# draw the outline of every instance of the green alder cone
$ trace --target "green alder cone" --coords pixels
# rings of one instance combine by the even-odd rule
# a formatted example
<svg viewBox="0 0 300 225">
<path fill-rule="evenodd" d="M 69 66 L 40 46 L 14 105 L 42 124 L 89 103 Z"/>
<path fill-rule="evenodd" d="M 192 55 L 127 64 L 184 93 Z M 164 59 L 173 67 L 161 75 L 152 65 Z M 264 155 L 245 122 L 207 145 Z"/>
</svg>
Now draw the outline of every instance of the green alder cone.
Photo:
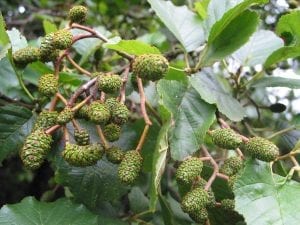
<svg viewBox="0 0 300 225">
<path fill-rule="evenodd" d="M 242 143 L 243 142 L 241 136 L 231 129 L 229 128 L 225 128 L 223 129 L 219 129 L 213 130 L 211 135 L 213 140 L 214 144 L 222 148 L 227 149 L 234 149 L 240 146 Z"/>
<path fill-rule="evenodd" d="M 198 211 L 202 208 L 206 207 L 209 203 L 209 197 L 207 192 L 202 188 L 195 188 L 195 189 L 187 193 L 183 198 L 181 203 L 181 207 L 183 211 L 189 214 Z"/>
<path fill-rule="evenodd" d="M 140 153 L 134 150 L 133 150 L 126 152 L 123 159 L 120 164 L 118 171 L 118 176 L 121 182 L 125 183 L 125 184 L 129 185 L 134 183 L 138 177 L 141 171 L 142 167 L 143 159 L 140 154 Z"/>
<path fill-rule="evenodd" d="M 122 81 L 121 77 L 118 75 L 112 74 L 108 74 L 106 75 L 98 76 L 98 86 L 99 90 L 109 94 L 112 94 L 120 90 L 121 87 L 123 82 Z"/>
<path fill-rule="evenodd" d="M 74 23 L 78 23 L 80 24 L 85 22 L 87 17 L 88 9 L 86 7 L 78 5 L 79 6 L 75 6 L 70 9 L 69 12 L 68 16 L 71 22 Z"/>
<path fill-rule="evenodd" d="M 235 201 L 232 199 L 225 199 L 221 200 L 221 206 L 224 210 L 233 211 L 235 207 Z"/>
<path fill-rule="evenodd" d="M 74 132 L 74 138 L 77 144 L 82 146 L 87 145 L 89 145 L 90 141 L 90 137 L 88 131 L 85 129 L 79 129 L 81 130 L 75 129 Z"/>
<path fill-rule="evenodd" d="M 129 111 L 125 104 L 118 102 L 117 102 L 114 107 L 111 107 L 111 121 L 116 124 L 121 125 L 125 124 L 128 120 L 129 116 Z"/>
<path fill-rule="evenodd" d="M 23 163 L 26 168 L 31 169 L 36 169 L 40 167 L 47 155 L 51 148 L 52 139 L 51 135 L 45 133 L 43 129 L 39 129 L 34 131 L 25 139 L 25 140 L 24 144 L 20 152 L 20 156 Z"/>
<path fill-rule="evenodd" d="M 169 64 L 167 59 L 161 55 L 157 54 L 144 54 L 136 57 L 132 65 L 132 71 L 134 75 L 146 80 L 156 81 L 163 78 L 167 73 L 169 69 Z"/>
<path fill-rule="evenodd" d="M 111 112 L 115 107 L 119 106 L 117 105 L 121 103 L 115 98 L 109 98 L 107 99 L 106 99 L 105 103 Z"/>
<path fill-rule="evenodd" d="M 97 161 L 101 159 L 104 153 L 104 152 L 103 148 L 101 144 L 96 144 L 81 146 L 73 144 L 67 143 L 66 144 L 65 148 L 62 154 L 62 155 L 65 161 L 69 163 L 70 165 L 78 167 L 85 167 L 94 165 L 98 162 Z"/>
<path fill-rule="evenodd" d="M 16 66 L 22 68 L 23 68 L 28 64 L 36 61 L 39 60 L 40 56 L 40 52 L 38 48 L 29 46 L 28 47 L 21 49 L 13 53 L 13 60 Z"/>
<path fill-rule="evenodd" d="M 99 101 L 95 101 L 90 104 L 88 113 L 89 117 L 89 119 L 93 122 L 97 124 L 105 124 L 109 121 L 111 114 L 109 108 L 106 104 L 102 103 Z"/>
<path fill-rule="evenodd" d="M 125 152 L 121 150 L 121 148 L 114 146 L 110 147 L 110 148 L 106 150 L 106 156 L 107 160 L 114 164 L 119 164 L 123 160 L 125 153 Z"/>
<path fill-rule="evenodd" d="M 241 174 L 237 173 L 231 176 L 229 176 L 228 182 L 228 186 L 232 191 L 234 187 L 234 185 L 237 179 L 240 175 Z"/>
<path fill-rule="evenodd" d="M 41 94 L 45 96 L 50 97 L 54 95 L 58 90 L 58 79 L 56 78 L 54 74 L 43 74 L 39 79 L 38 85 L 38 89 L 40 93 Z"/>
<path fill-rule="evenodd" d="M 54 34 L 55 33 L 51 33 L 49 34 L 48 34 L 42 39 L 41 44 L 39 49 L 40 51 L 40 60 L 43 62 L 48 62 L 55 61 L 56 59 L 59 55 L 59 50 L 56 49 L 53 42 Z"/>
<path fill-rule="evenodd" d="M 106 125 L 103 130 L 104 135 L 108 141 L 112 142 L 118 140 L 120 136 L 121 132 L 121 127 L 113 123 L 109 123 L 111 124 Z"/>
<path fill-rule="evenodd" d="M 258 159 L 266 162 L 270 162 L 275 160 L 279 155 L 279 150 L 277 146 L 268 140 L 264 138 L 260 137 L 252 137 L 254 138 L 250 138 L 248 142 L 245 145 L 245 149 L 249 154 Z"/>
<path fill-rule="evenodd" d="M 91 73 L 91 78 L 96 78 L 97 77 L 98 78 L 102 76 L 105 76 L 105 73 L 103 72 L 95 72 Z"/>
<path fill-rule="evenodd" d="M 54 48 L 63 50 L 68 48 L 72 45 L 73 37 L 73 36 L 70 30 L 64 29 L 63 29 L 55 32 L 53 36 L 53 44 Z"/>
<path fill-rule="evenodd" d="M 71 108 L 67 107 L 60 112 L 57 118 L 57 123 L 60 125 L 64 125 L 69 122 L 74 118 L 74 113 Z"/>
<path fill-rule="evenodd" d="M 76 118 L 88 120 L 89 118 L 89 106 L 87 105 L 83 105 L 77 112 L 76 110 L 75 116 Z"/>
<path fill-rule="evenodd" d="M 35 122 L 33 130 L 42 129 L 47 129 L 57 124 L 58 111 L 42 111 L 38 116 Z"/>
<path fill-rule="evenodd" d="M 224 163 L 220 168 L 220 172 L 228 176 L 231 176 L 239 172 L 243 167 L 243 160 L 239 157 L 230 157 L 224 161 Z"/>
<path fill-rule="evenodd" d="M 189 214 L 189 215 L 191 218 L 192 219 L 197 223 L 202 225 L 202 224 L 204 225 L 206 221 L 208 218 L 208 210 L 207 212 L 206 208 L 201 208 L 200 210 L 190 213 Z"/>
<path fill-rule="evenodd" d="M 193 157 L 182 162 L 178 168 L 176 172 L 176 179 L 178 183 L 188 184 L 193 182 L 196 177 L 200 175 L 203 167 L 203 163 L 199 158 Z"/>
</svg>

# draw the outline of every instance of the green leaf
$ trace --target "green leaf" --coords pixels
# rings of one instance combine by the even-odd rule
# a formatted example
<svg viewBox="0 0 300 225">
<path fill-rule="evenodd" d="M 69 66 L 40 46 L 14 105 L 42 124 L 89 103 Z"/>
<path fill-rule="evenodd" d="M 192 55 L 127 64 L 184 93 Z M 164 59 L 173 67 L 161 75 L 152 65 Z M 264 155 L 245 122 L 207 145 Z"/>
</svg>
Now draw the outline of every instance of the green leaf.
<svg viewBox="0 0 300 225">
<path fill-rule="evenodd" d="M 149 200 L 144 194 L 139 187 L 133 187 L 128 195 L 129 202 L 130 206 L 130 210 L 134 213 L 137 214 L 142 212 L 147 211 L 149 203 Z"/>
<path fill-rule="evenodd" d="M 243 46 L 239 49 L 233 54 L 233 57 L 237 60 L 244 66 L 254 66 L 259 64 L 263 64 L 271 53 L 280 48 L 283 47 L 284 43 L 283 43 L 282 39 L 275 35 L 273 32 L 265 30 L 259 30 L 251 36 L 249 41 Z"/>
<path fill-rule="evenodd" d="M 0 163 L 9 155 L 13 154 L 19 151 L 22 145 L 23 145 L 24 139 L 28 136 L 31 131 L 34 120 L 31 111 L 26 108 L 19 106 L 14 105 L 10 104 L 0 108 L 0 143 L 1 147 L 0 156 Z"/>
<path fill-rule="evenodd" d="M 258 80 L 254 82 L 253 82 L 251 86 L 256 87 L 286 87 L 294 89 L 300 89 L 300 79 L 294 79 L 282 77 L 265 77 L 263 78 Z"/>
<path fill-rule="evenodd" d="M 10 43 L 10 41 L 8 36 L 6 32 L 6 25 L 3 17 L 1 11 L 0 14 L 0 43 L 3 47 L 4 46 Z"/>
<path fill-rule="evenodd" d="M 200 95 L 202 99 L 211 104 L 216 104 L 219 111 L 226 115 L 229 119 L 234 121 L 238 121 L 242 120 L 245 115 L 245 111 L 241 104 L 226 90 L 222 87 L 220 83 L 217 79 L 217 75 L 202 71 L 198 73 L 191 77 L 191 84 Z"/>
<path fill-rule="evenodd" d="M 178 40 L 184 47 L 188 52 L 192 51 L 196 49 L 204 43 L 205 39 L 204 32 L 200 18 L 196 14 L 192 12 L 185 6 L 175 6 L 171 1 L 153 0 L 147 0 L 151 5 L 152 9 L 156 12 L 157 15 Z"/>
<path fill-rule="evenodd" d="M 124 193 L 125 195 L 127 189 L 121 184 L 118 178 L 117 171 L 117 166 L 102 159 L 98 161 L 96 165 L 88 167 L 83 168 L 77 167 L 73 167 L 68 164 L 63 160 L 59 159 L 57 166 L 58 168 L 56 172 L 56 181 L 60 184 L 67 186 L 75 197 L 75 199 L 81 202 L 90 208 L 95 209 L 101 205 L 103 201 L 111 201 L 120 198 Z"/>
<path fill-rule="evenodd" d="M 201 64 L 207 66 L 218 60 L 220 60 L 229 55 L 239 48 L 248 41 L 253 32 L 255 31 L 259 21 L 258 14 L 254 12 L 247 10 L 236 17 L 227 24 L 221 27 L 217 26 L 221 23 L 217 22 L 212 29 L 209 37 L 208 44 L 206 48 L 202 59 Z M 223 22 L 224 18 L 221 18 L 223 19 L 219 22 Z"/>
<path fill-rule="evenodd" d="M 6 96 L 11 98 L 14 99 L 19 99 L 23 97 L 25 95 L 24 94 L 20 86 L 16 75 L 14 69 L 10 63 L 10 62 L 7 57 L 6 57 L 1 60 L 0 61 L 0 69 L 1 79 L 0 92 Z"/>
<path fill-rule="evenodd" d="M 104 44 L 104 47 L 114 50 L 128 53 L 129 54 L 135 55 L 150 54 L 161 54 L 159 50 L 156 47 L 152 46 L 151 46 L 143 42 L 136 40 L 119 40 L 110 42 Z"/>
<path fill-rule="evenodd" d="M 203 0 L 199 2 L 195 2 L 194 5 L 196 11 L 201 18 L 201 19 L 205 19 L 207 16 L 207 8 L 210 1 L 211 0 Z"/>
<path fill-rule="evenodd" d="M 164 222 L 164 224 L 173 225 L 175 225 L 174 216 L 171 208 L 169 202 L 163 197 L 165 196 L 159 195 L 159 200 L 161 207 L 162 215 Z"/>
<path fill-rule="evenodd" d="M 63 198 L 51 203 L 41 202 L 38 201 L 32 197 L 27 197 L 19 203 L 10 205 L 5 205 L 0 211 L 0 224 L 3 225 L 13 224 L 16 225 L 31 225 L 35 224 L 52 225 L 58 224 L 61 225 L 83 225 L 81 224 L 97 225 L 97 215 L 93 214 L 89 211 L 82 205 L 73 203 L 70 200 Z"/>
<path fill-rule="evenodd" d="M 299 224 L 300 218 L 300 214 L 297 212 L 300 204 L 300 184 L 292 180 L 286 182 L 286 178 L 273 173 L 269 163 L 256 160 L 249 160 L 246 164 L 244 171 L 235 184 L 234 190 L 236 206 L 235 209 L 245 217 L 247 225 L 291 224 Z M 252 210 L 257 209 L 259 210 Z"/>
<path fill-rule="evenodd" d="M 240 0 L 234 1 L 230 1 L 226 0 L 221 2 L 219 0 L 215 0 L 210 3 L 210 4 L 208 8 L 208 14 L 211 15 L 215 15 L 215 22 L 211 28 L 208 40 L 209 43 L 212 43 L 216 38 L 221 37 L 221 35 L 224 31 L 232 22 L 234 20 L 243 13 L 248 8 L 252 5 L 259 4 L 267 3 L 269 1 L 267 0 L 246 0 L 242 1 Z M 222 18 L 220 19 L 221 14 Z M 239 32 L 235 33 L 236 34 Z"/>
<path fill-rule="evenodd" d="M 57 26 L 53 23 L 48 20 L 43 20 L 43 27 L 46 34 L 47 34 L 57 31 Z"/>
<path fill-rule="evenodd" d="M 191 84 L 186 84 L 172 80 L 160 80 L 157 85 L 158 93 L 160 97 L 161 104 L 172 114 L 172 130 L 169 139 L 171 150 L 171 157 L 176 160 L 181 160 L 190 155 L 199 149 L 199 145 L 201 144 L 206 133 L 215 118 L 215 107 L 203 101 L 199 93 L 193 88 Z"/>
<path fill-rule="evenodd" d="M 11 29 L 13 30 L 8 30 L 7 33 L 9 37 L 12 48 L 13 53 L 14 52 L 20 49 L 27 47 L 27 41 L 25 37 L 20 33 L 18 29 L 14 28 Z"/>
<path fill-rule="evenodd" d="M 299 25 L 300 19 L 300 12 L 299 10 L 295 10 L 288 14 L 281 16 L 277 24 L 276 29 L 276 33 L 284 39 L 285 39 L 285 43 L 288 45 L 298 45 L 299 47 L 300 41 L 300 29 Z"/>
<path fill-rule="evenodd" d="M 295 46 L 297 47 L 283 47 L 279 49 L 274 52 L 269 56 L 264 64 L 264 67 L 267 68 L 277 63 L 288 59 L 291 58 L 299 57 L 300 55 L 300 46 Z"/>
<path fill-rule="evenodd" d="M 168 134 L 171 124 L 171 115 L 165 111 L 161 113 L 163 113 L 164 114 L 165 120 L 159 132 L 156 145 L 155 150 L 153 154 L 152 171 L 151 176 L 150 197 L 150 205 L 149 207 L 150 211 L 154 212 L 156 210 L 156 206 L 158 198 L 158 196 L 161 192 L 160 188 L 161 178 L 165 169 L 167 158 L 167 154 L 169 145 L 168 140 Z M 163 108 L 160 110 L 164 110 Z"/>
</svg>

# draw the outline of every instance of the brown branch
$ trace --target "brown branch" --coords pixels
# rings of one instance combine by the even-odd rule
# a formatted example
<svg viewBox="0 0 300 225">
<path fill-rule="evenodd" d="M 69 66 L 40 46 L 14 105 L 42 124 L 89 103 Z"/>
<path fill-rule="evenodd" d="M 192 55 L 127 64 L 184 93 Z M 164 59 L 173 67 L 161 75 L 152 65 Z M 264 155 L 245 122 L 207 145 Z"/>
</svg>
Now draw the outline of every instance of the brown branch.
<svg viewBox="0 0 300 225">
<path fill-rule="evenodd" d="M 202 144 L 201 149 L 203 152 L 203 153 L 206 157 L 210 157 L 210 162 L 213 166 L 214 171 L 213 172 L 213 173 L 207 182 L 204 189 L 205 189 L 207 192 L 216 178 L 219 171 L 219 167 L 218 165 L 210 154 L 206 147 L 203 145 Z"/>
<path fill-rule="evenodd" d="M 130 68 L 128 65 L 125 69 L 124 73 L 123 82 L 120 92 L 119 99 L 120 102 L 123 103 L 125 102 L 126 94 L 126 86 L 128 78 L 128 76 Z"/>
<path fill-rule="evenodd" d="M 55 108 L 57 103 L 58 99 L 57 95 L 55 95 L 52 100 L 49 107 L 49 111 L 54 111 Z"/>
<path fill-rule="evenodd" d="M 147 135 L 149 130 L 149 126 L 147 123 L 144 128 L 143 132 L 141 136 L 138 144 L 136 148 L 136 151 L 140 152 L 146 140 Z"/>
<path fill-rule="evenodd" d="M 100 126 L 101 125 L 96 125 L 97 132 L 100 139 L 106 151 L 109 147 L 109 145 L 104 135 Z"/>
<path fill-rule="evenodd" d="M 73 127 L 77 130 L 81 130 L 79 123 L 74 119 L 72 119 L 72 121 Z"/>
<path fill-rule="evenodd" d="M 55 125 L 45 131 L 46 134 L 51 134 L 61 127 L 61 125 Z"/>
<path fill-rule="evenodd" d="M 224 180 L 228 181 L 229 180 L 229 176 L 226 175 L 218 172 L 216 175 L 218 177 Z"/>
<path fill-rule="evenodd" d="M 66 55 L 67 60 L 80 72 L 88 76 L 91 76 L 91 73 L 88 71 L 84 69 L 75 62 L 70 56 L 71 55 Z"/>
<path fill-rule="evenodd" d="M 82 101 L 73 107 L 72 110 L 74 112 L 78 110 L 89 101 L 92 97 L 92 95 L 90 95 L 87 97 Z"/>
<path fill-rule="evenodd" d="M 147 113 L 145 103 L 146 105 L 146 99 L 144 91 L 142 82 L 141 78 L 137 77 L 138 89 L 139 89 L 140 99 L 141 111 L 144 118 L 145 123 L 148 125 L 152 125 L 152 123 Z"/>
<path fill-rule="evenodd" d="M 69 100 L 68 104 L 69 106 L 73 106 L 76 101 L 77 98 L 84 92 L 91 88 L 96 82 L 97 78 L 93 78 L 93 79 L 89 81 L 76 90 L 74 94 L 73 94 Z"/>
<path fill-rule="evenodd" d="M 60 99 L 66 106 L 68 103 L 68 101 L 58 92 L 57 91 L 56 95 L 58 99 Z"/>
</svg>

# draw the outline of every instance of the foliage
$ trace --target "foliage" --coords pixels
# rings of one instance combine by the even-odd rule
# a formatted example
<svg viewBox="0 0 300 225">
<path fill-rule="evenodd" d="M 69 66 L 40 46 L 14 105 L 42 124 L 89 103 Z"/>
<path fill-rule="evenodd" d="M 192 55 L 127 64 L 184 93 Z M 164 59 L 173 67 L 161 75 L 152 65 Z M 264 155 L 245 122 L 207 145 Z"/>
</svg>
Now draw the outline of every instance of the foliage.
<svg viewBox="0 0 300 225">
<path fill-rule="evenodd" d="M 44 1 L 17 3 L 6 1 L 0 2 L 0 73 L 1 77 L 0 92 L 0 179 L 5 180 L 0 198 L 0 225 L 17 224 L 133 224 L 173 225 L 206 224 L 216 225 L 249 224 L 282 224 L 297 225 L 299 220 L 297 210 L 299 192 L 299 108 L 296 107 L 299 87 L 300 23 L 299 3 L 290 0 L 284 9 L 272 0 L 233 0 L 169 1 L 159 0 L 137 1 L 87 1 L 81 6 L 76 2 Z M 284 90 L 288 90 L 283 100 L 279 94 Z M 13 197 L 9 197 L 10 192 L 15 192 Z"/>
</svg>

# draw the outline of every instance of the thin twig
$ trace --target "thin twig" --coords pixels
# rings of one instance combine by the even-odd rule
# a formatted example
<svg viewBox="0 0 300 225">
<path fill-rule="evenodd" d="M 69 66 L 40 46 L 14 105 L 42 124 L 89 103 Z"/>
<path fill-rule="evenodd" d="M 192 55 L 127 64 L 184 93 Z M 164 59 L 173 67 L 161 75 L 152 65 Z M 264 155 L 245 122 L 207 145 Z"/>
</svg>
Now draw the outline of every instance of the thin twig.
<svg viewBox="0 0 300 225">
<path fill-rule="evenodd" d="M 77 98 L 84 92 L 91 88 L 96 82 L 97 78 L 93 78 L 93 79 L 89 81 L 76 90 L 74 94 L 73 94 L 69 100 L 68 104 L 69 106 L 73 106 Z"/>
<path fill-rule="evenodd" d="M 145 142 L 149 129 L 149 125 L 147 123 L 144 128 L 143 132 L 141 136 L 138 144 L 136 148 L 136 151 L 140 152 Z"/>
<path fill-rule="evenodd" d="M 151 105 L 147 100 L 145 103 L 147 108 L 154 117 L 156 118 L 160 125 L 162 125 L 162 123 L 163 123 L 161 118 L 160 117 L 160 116 L 157 112 Z"/>
<path fill-rule="evenodd" d="M 73 127 L 77 130 L 81 130 L 79 123 L 74 119 L 72 119 L 72 121 Z"/>
<path fill-rule="evenodd" d="M 267 139 L 271 139 L 279 135 L 281 135 L 290 131 L 294 130 L 295 128 L 295 126 L 291 126 L 291 127 L 286 128 L 274 133 L 271 135 L 267 137 Z"/>
<path fill-rule="evenodd" d="M 58 99 L 60 99 L 66 106 L 68 103 L 68 101 L 58 92 L 57 91 L 56 95 Z"/>
<path fill-rule="evenodd" d="M 146 105 L 146 99 L 144 91 L 142 82 L 141 78 L 137 77 L 138 89 L 139 89 L 140 99 L 141 111 L 144 118 L 145 123 L 148 125 L 152 125 L 152 123 L 147 113 L 145 103 Z"/>
<path fill-rule="evenodd" d="M 96 125 L 96 129 L 99 137 L 105 149 L 105 150 L 109 148 L 109 145 L 104 135 L 100 126 L 101 125 Z"/>
<path fill-rule="evenodd" d="M 80 72 L 88 76 L 91 76 L 91 73 L 88 71 L 84 69 L 75 62 L 70 56 L 71 55 L 66 55 L 67 60 Z"/>
<path fill-rule="evenodd" d="M 126 94 L 126 86 L 128 78 L 128 74 L 129 74 L 130 67 L 129 66 L 125 68 L 123 79 L 123 83 L 120 91 L 119 99 L 121 103 L 124 103 L 125 102 Z"/>
<path fill-rule="evenodd" d="M 205 189 L 207 192 L 216 178 L 219 171 L 219 169 L 218 165 L 210 154 L 206 147 L 203 145 L 202 144 L 201 149 L 203 152 L 203 154 L 207 157 L 211 157 L 210 162 L 213 166 L 213 171 L 214 169 L 213 173 L 207 182 L 204 189 Z"/>
<path fill-rule="evenodd" d="M 55 108 L 57 103 L 58 99 L 57 95 L 55 95 L 52 100 L 49 107 L 49 111 L 54 111 Z"/>
</svg>

